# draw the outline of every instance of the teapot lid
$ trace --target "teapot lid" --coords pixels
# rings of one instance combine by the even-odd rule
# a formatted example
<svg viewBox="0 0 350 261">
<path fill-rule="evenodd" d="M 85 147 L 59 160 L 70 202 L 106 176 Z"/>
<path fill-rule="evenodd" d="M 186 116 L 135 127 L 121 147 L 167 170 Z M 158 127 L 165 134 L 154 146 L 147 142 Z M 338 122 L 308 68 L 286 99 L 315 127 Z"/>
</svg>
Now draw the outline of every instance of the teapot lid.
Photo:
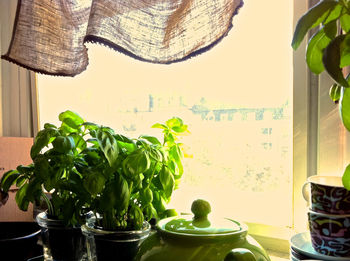
<svg viewBox="0 0 350 261">
<path fill-rule="evenodd" d="M 192 205 L 191 210 L 194 215 L 184 215 L 167 218 L 159 221 L 157 225 L 158 229 L 166 232 L 179 234 L 186 235 L 201 235 L 210 236 L 227 235 L 236 234 L 240 232 L 247 231 L 247 227 L 245 224 L 226 218 L 212 218 L 211 217 L 209 221 L 208 215 L 211 211 L 210 205 L 207 201 L 200 199 L 193 201 Z"/>
</svg>

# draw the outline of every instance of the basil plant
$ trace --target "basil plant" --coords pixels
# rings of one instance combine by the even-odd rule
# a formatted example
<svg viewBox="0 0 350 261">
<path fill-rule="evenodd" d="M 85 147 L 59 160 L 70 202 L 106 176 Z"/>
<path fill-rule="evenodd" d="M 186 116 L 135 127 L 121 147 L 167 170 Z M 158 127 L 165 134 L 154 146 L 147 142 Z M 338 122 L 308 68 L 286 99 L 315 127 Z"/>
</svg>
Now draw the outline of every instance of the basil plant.
<svg viewBox="0 0 350 261">
<path fill-rule="evenodd" d="M 90 133 L 92 138 L 88 141 L 95 144 L 88 149 L 85 160 L 89 165 L 83 169 L 82 173 L 85 178 L 84 186 L 91 196 L 91 209 L 98 218 L 98 225 L 105 229 L 111 230 L 140 229 L 143 224 L 144 220 L 157 219 L 167 216 L 166 206 L 183 173 L 183 154 L 181 145 L 178 141 L 178 136 L 188 132 L 187 127 L 180 118 L 172 118 L 164 124 L 154 124 L 153 128 L 160 128 L 163 133 L 163 142 L 159 141 L 156 137 L 143 135 L 136 139 L 131 139 L 122 135 L 114 133 L 113 129 L 95 125 Z"/>
<path fill-rule="evenodd" d="M 292 42 L 292 46 L 296 51 L 305 37 L 311 29 L 313 34 L 308 43 L 306 51 L 306 61 L 309 68 L 314 74 L 319 74 L 325 71 L 334 80 L 334 84 L 330 88 L 330 96 L 333 101 L 339 104 L 340 115 L 345 128 L 350 132 L 350 79 L 349 74 L 345 75 L 343 68 L 350 66 L 350 0 L 322 0 L 309 9 L 298 21 L 294 33 Z M 350 190 L 350 163 L 346 169 L 343 176 L 343 183 L 346 189 Z"/>
<path fill-rule="evenodd" d="M 26 211 L 30 202 L 40 206 L 44 205 L 47 210 L 48 217 L 59 219 L 64 221 L 66 225 L 76 225 L 84 222 L 84 216 L 83 209 L 89 199 L 89 194 L 84 188 L 84 178 L 79 171 L 79 166 L 87 166 L 84 157 L 88 145 L 84 138 L 89 133 L 89 129 L 83 125 L 84 121 L 81 117 L 70 111 L 65 111 L 58 116 L 62 126 L 57 127 L 52 124 L 45 124 L 43 129 L 39 131 L 34 140 L 34 144 L 31 148 L 30 155 L 33 161 L 30 165 L 26 166 L 20 165 L 15 170 L 11 170 L 5 173 L 1 179 L 0 186 L 2 193 L 7 193 L 12 185 L 16 185 L 19 189 L 16 193 L 15 199 L 19 208 L 24 211 Z"/>
<path fill-rule="evenodd" d="M 19 189 L 16 195 L 16 202 L 21 210 L 27 210 L 29 202 L 39 204 L 46 203 L 48 216 L 62 220 L 68 225 L 79 225 L 85 222 L 85 216 L 87 212 L 93 212 L 98 221 L 97 225 L 109 230 L 140 229 L 144 221 L 166 217 L 169 212 L 166 208 L 173 192 L 177 187 L 183 172 L 183 159 L 182 144 L 178 142 L 179 136 L 188 133 L 187 126 L 178 118 L 172 118 L 164 124 L 156 123 L 153 127 L 162 130 L 164 140 L 160 141 L 155 137 L 143 135 L 136 139 L 132 139 L 116 133 L 112 128 L 84 121 L 79 115 L 70 111 L 65 111 L 58 116 L 62 126 L 58 127 L 51 124 L 45 124 L 43 129 L 36 136 L 30 153 L 34 163 L 27 166 L 18 166 L 17 169 L 6 172 L 0 182 L 1 191 L 6 194 L 12 185 L 16 185 Z"/>
</svg>

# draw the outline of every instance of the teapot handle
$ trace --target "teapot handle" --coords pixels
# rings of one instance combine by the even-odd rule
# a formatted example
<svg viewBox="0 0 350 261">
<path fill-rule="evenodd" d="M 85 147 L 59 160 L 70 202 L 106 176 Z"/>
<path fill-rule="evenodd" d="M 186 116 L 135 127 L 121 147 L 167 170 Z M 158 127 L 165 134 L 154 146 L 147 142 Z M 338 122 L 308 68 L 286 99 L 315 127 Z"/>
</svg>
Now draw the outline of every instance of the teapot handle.
<svg viewBox="0 0 350 261">
<path fill-rule="evenodd" d="M 254 255 L 250 250 L 243 248 L 234 248 L 236 249 L 232 249 L 226 256 L 224 260 L 225 261 L 256 261 L 256 259 Z"/>
</svg>

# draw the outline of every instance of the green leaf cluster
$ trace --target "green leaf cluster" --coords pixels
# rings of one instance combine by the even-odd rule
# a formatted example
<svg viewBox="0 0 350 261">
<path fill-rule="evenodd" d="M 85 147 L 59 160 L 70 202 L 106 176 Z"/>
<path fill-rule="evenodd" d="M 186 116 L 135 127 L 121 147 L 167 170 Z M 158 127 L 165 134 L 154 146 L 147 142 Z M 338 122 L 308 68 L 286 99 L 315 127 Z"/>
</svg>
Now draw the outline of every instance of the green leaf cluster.
<svg viewBox="0 0 350 261">
<path fill-rule="evenodd" d="M 189 132 L 180 118 L 172 118 L 164 124 L 157 123 L 152 127 L 161 129 L 163 133 L 163 142 L 159 141 L 156 137 L 143 135 L 136 139 L 117 134 L 112 128 L 85 121 L 77 114 L 71 111 L 65 111 L 58 116 L 62 124 L 58 127 L 52 124 L 45 124 L 43 130 L 39 131 L 35 138 L 30 152 L 33 162 L 27 166 L 18 166 L 17 169 L 6 172 L 0 182 L 1 193 L 7 193 L 12 185 L 16 185 L 19 189 L 16 195 L 16 202 L 21 210 L 27 210 L 30 202 L 41 205 L 45 203 L 49 216 L 65 221 L 66 225 L 78 225 L 85 222 L 84 215 L 91 210 L 97 218 L 99 225 L 106 229 L 140 229 L 145 220 L 165 218 L 170 212 L 165 208 L 177 186 L 183 173 L 183 161 L 182 144 L 178 142 L 180 136 Z"/>
<path fill-rule="evenodd" d="M 34 140 L 30 153 L 33 163 L 27 166 L 18 166 L 15 170 L 11 170 L 5 173 L 2 178 L 0 183 L 0 187 L 3 192 L 7 193 L 11 186 L 15 185 L 19 188 L 15 198 L 18 206 L 21 210 L 26 211 L 30 202 L 39 205 L 45 204 L 48 210 L 48 215 L 62 220 L 68 225 L 76 225 L 82 222 L 85 198 L 89 196 L 83 185 L 83 178 L 79 170 L 80 165 L 86 164 L 83 158 L 83 152 L 87 146 L 84 136 L 88 133 L 88 129 L 82 126 L 84 120 L 78 115 L 70 111 L 65 111 L 58 116 L 62 126 L 57 127 L 52 124 L 45 124 L 43 129 L 39 131 Z"/>
<path fill-rule="evenodd" d="M 350 65 L 350 4 L 349 0 L 323 0 L 311 8 L 299 19 L 294 32 L 292 43 L 292 47 L 296 50 L 300 45 L 302 41 L 311 29 L 315 28 L 315 31 L 308 43 L 306 53 L 306 61 L 308 66 L 313 73 L 319 74 L 325 70 L 338 84 L 344 87 L 349 87 L 349 84 L 343 75 L 342 68 Z"/>
<path fill-rule="evenodd" d="M 329 93 L 330 97 L 335 103 L 339 103 L 339 110 L 342 121 L 346 129 L 350 131 L 350 95 L 349 90 L 350 82 L 349 75 L 344 75 L 343 68 L 350 66 L 350 0 L 321 0 L 320 2 L 309 9 L 298 21 L 293 35 L 292 46 L 296 51 L 308 32 L 314 32 L 308 43 L 306 51 L 306 61 L 309 68 L 314 74 L 319 74 L 325 71 L 332 77 L 335 82 L 331 87 Z M 350 190 L 350 172 L 347 167 L 343 175 L 343 183 L 346 189 Z"/>
<path fill-rule="evenodd" d="M 166 207 L 170 200 L 173 192 L 177 187 L 180 179 L 183 174 L 183 159 L 182 144 L 178 142 L 180 136 L 188 133 L 187 126 L 178 118 L 171 118 L 163 124 L 158 123 L 153 125 L 153 128 L 160 128 L 164 134 L 162 142 L 156 137 L 145 135 L 132 139 L 102 127 L 96 128 L 94 137 L 96 141 L 91 148 L 97 152 L 99 159 L 89 165 L 84 171 L 94 173 L 104 173 L 99 176 L 101 186 L 98 190 L 88 189 L 92 199 L 90 208 L 99 218 L 99 225 L 106 229 L 136 229 L 141 228 L 144 221 L 163 218 L 167 216 L 169 212 Z M 83 177 L 88 174 L 82 173 Z M 93 187 L 92 184 L 86 187 Z"/>
</svg>

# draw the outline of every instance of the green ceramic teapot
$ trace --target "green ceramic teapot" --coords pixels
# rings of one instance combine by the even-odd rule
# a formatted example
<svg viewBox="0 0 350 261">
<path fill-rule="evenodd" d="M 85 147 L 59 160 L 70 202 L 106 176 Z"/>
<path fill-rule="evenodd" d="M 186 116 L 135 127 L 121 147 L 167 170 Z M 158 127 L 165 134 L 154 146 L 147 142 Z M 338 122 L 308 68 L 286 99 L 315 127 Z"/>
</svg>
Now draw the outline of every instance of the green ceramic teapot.
<svg viewBox="0 0 350 261">
<path fill-rule="evenodd" d="M 238 261 L 271 261 L 266 252 L 251 236 L 247 235 L 248 231 L 247 225 L 233 220 L 224 218 L 220 219 L 208 218 L 211 209 L 208 202 L 199 199 L 193 202 L 191 209 L 194 215 L 184 215 L 172 217 L 160 220 L 156 226 L 156 230 L 141 244 L 140 248 L 135 260 L 138 261 Z"/>
</svg>

